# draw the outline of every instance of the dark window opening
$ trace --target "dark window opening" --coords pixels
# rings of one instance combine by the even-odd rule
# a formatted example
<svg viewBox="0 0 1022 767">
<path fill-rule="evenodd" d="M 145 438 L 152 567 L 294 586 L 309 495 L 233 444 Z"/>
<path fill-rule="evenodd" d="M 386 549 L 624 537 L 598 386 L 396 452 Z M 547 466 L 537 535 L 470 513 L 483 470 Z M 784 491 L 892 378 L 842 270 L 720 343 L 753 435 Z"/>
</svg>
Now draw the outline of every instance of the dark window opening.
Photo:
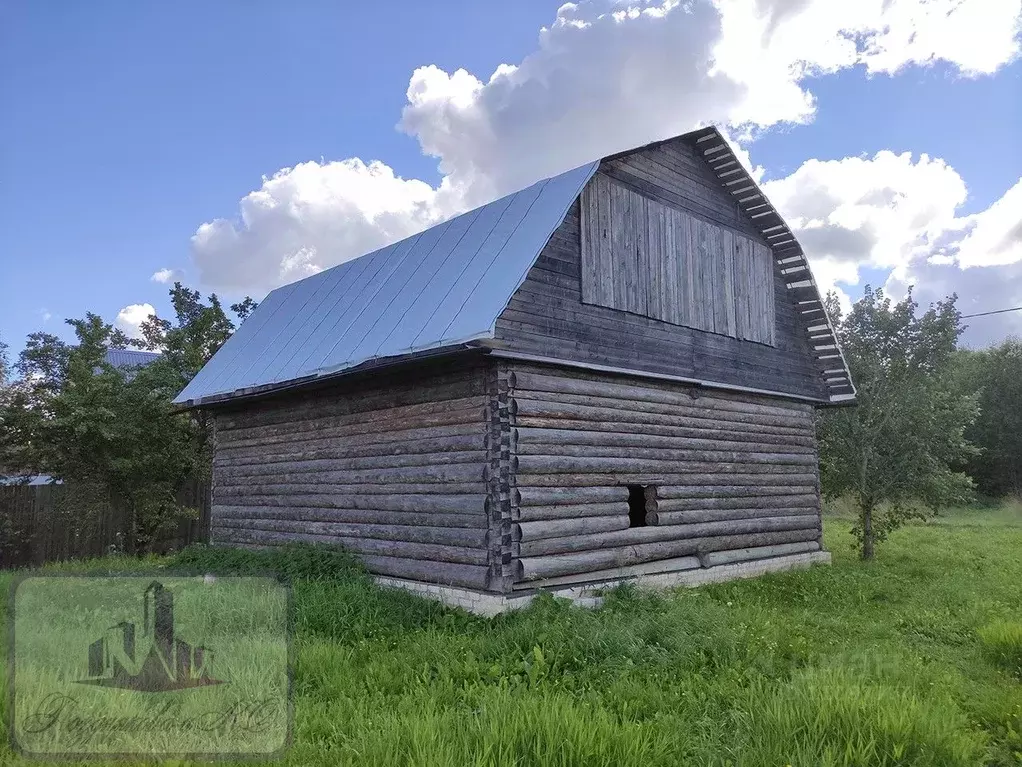
<svg viewBox="0 0 1022 767">
<path fill-rule="evenodd" d="M 639 485 L 628 485 L 629 528 L 642 527 L 647 525 L 646 517 L 647 513 L 646 504 L 646 487 Z"/>
</svg>

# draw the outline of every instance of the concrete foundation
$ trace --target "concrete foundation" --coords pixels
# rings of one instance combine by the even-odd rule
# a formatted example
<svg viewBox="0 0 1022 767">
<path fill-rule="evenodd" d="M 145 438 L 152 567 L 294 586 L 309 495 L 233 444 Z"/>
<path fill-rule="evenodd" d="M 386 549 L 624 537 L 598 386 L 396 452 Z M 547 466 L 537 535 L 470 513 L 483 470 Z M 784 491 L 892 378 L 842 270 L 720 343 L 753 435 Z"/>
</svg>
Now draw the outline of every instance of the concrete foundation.
<svg viewBox="0 0 1022 767">
<path fill-rule="evenodd" d="M 571 599 L 575 604 L 585 607 L 597 607 L 603 602 L 601 592 L 626 582 L 647 588 L 662 589 L 685 586 L 691 587 L 743 578 L 757 577 L 766 573 L 807 567 L 815 563 L 829 564 L 831 560 L 830 552 L 817 551 L 703 568 L 682 570 L 673 572 L 642 574 L 575 585 L 570 585 L 501 594 L 381 576 L 376 577 L 376 582 L 385 587 L 404 589 L 453 607 L 460 607 L 470 612 L 485 616 L 493 616 L 506 611 L 525 607 L 540 593 L 544 591 L 559 597 Z"/>
</svg>

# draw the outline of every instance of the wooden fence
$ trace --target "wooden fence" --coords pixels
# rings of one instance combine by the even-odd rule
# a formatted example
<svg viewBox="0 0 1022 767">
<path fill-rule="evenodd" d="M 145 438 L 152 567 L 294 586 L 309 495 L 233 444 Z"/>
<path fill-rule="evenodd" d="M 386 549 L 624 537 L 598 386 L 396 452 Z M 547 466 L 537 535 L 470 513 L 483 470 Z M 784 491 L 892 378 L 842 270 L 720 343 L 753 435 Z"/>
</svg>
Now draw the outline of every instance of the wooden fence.
<svg viewBox="0 0 1022 767">
<path fill-rule="evenodd" d="M 84 559 L 114 553 L 135 553 L 130 514 L 123 505 L 112 501 L 87 512 L 59 501 L 68 491 L 65 485 L 0 485 L 0 569 L 36 566 L 49 562 Z M 208 541 L 211 502 L 209 481 L 195 480 L 182 489 L 178 496 L 178 503 L 198 510 L 198 518 L 182 520 L 151 546 L 152 550 L 161 553 L 174 550 L 191 543 Z"/>
</svg>

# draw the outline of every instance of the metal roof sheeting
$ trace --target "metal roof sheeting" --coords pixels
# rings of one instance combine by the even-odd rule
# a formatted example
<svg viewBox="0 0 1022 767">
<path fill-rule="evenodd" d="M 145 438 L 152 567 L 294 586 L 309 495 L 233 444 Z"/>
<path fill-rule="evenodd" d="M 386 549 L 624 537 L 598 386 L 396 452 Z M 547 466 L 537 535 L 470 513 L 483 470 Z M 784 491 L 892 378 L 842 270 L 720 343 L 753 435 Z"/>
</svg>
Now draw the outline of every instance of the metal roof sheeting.
<svg viewBox="0 0 1022 767">
<path fill-rule="evenodd" d="M 107 349 L 105 355 L 105 361 L 109 364 L 117 368 L 134 368 L 146 366 L 160 357 L 159 353 L 136 350 L 122 349 Z"/>
<path fill-rule="evenodd" d="M 451 219 L 404 240 L 272 291 L 179 395 L 174 403 L 191 405 L 296 381 L 335 374 L 373 360 L 442 348 L 493 335 L 494 324 L 549 239 L 600 163 L 593 162 L 549 179 Z"/>
</svg>

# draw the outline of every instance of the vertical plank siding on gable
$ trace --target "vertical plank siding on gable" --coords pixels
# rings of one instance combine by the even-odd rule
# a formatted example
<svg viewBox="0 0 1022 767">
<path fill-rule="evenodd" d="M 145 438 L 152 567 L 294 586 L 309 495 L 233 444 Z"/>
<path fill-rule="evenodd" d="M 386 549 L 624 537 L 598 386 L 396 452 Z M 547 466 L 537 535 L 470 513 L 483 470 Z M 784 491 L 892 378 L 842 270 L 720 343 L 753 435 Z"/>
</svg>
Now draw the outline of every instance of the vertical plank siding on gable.
<svg viewBox="0 0 1022 767">
<path fill-rule="evenodd" d="M 822 538 L 813 405 L 727 392 L 709 392 L 689 386 L 516 362 L 511 364 L 510 385 L 512 564 L 512 588 L 532 588 L 552 578 L 585 583 L 602 571 L 645 564 L 677 569 L 712 565 L 723 556 L 732 561 L 819 550 Z M 629 525 L 628 485 L 644 486 L 645 525 Z"/>
<path fill-rule="evenodd" d="M 581 194 L 581 227 L 582 301 L 771 346 L 774 342 L 775 309 L 770 278 L 773 262 L 769 247 L 717 224 L 706 221 L 661 201 L 651 199 L 619 183 L 603 172 L 596 174 Z M 685 285 L 685 292 L 679 296 L 677 285 Z M 671 237 L 664 236 L 665 229 L 673 232 Z"/>
<path fill-rule="evenodd" d="M 773 346 L 733 338 L 584 302 L 582 298 L 580 234 L 580 204 L 576 202 L 551 238 L 525 280 L 495 324 L 495 342 L 509 351 L 551 358 L 696 379 L 825 400 L 821 368 L 812 357 L 803 320 L 790 302 L 779 268 L 773 267 L 772 279 L 776 320 Z M 673 265 L 678 271 L 677 290 L 685 294 L 681 312 L 693 312 L 696 274 L 689 273 L 681 261 Z M 668 231 L 666 239 L 688 237 L 687 228 L 683 225 Z M 748 303 L 737 302 L 735 312 L 748 312 Z"/>
<path fill-rule="evenodd" d="M 360 556 L 371 573 L 473 588 L 487 588 L 489 527 L 487 508 L 488 393 L 485 366 L 464 366 L 444 372 L 382 375 L 360 385 L 341 385 L 314 392 L 283 397 L 217 413 L 211 524 L 213 543 L 270 546 L 290 542 L 338 544 Z"/>
</svg>

